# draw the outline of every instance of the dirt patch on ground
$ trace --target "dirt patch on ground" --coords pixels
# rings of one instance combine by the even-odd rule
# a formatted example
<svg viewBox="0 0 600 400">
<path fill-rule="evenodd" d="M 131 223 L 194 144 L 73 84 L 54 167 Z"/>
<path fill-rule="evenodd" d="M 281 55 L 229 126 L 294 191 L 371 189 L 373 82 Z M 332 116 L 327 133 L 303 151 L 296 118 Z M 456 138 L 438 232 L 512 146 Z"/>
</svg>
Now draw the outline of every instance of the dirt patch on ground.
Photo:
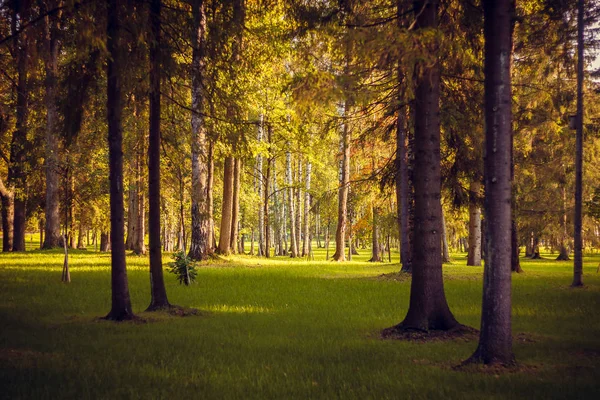
<svg viewBox="0 0 600 400">
<path fill-rule="evenodd" d="M 456 340 L 468 342 L 475 340 L 478 338 L 479 331 L 474 328 L 463 325 L 462 325 L 450 330 L 433 330 L 425 331 L 421 330 L 409 329 L 398 326 L 384 329 L 379 336 L 383 339 L 400 340 L 419 343 L 423 343 L 441 341 L 452 341 Z"/>
<path fill-rule="evenodd" d="M 492 375 L 496 377 L 500 377 L 500 375 L 519 373 L 534 374 L 540 371 L 540 366 L 536 365 L 528 364 L 514 363 L 509 365 L 499 364 L 493 364 L 489 365 L 469 362 L 454 366 L 447 367 L 455 371 L 469 373 L 474 373 Z"/>
<path fill-rule="evenodd" d="M 370 277 L 369 279 L 373 279 L 379 281 L 394 281 L 401 282 L 410 281 L 411 279 L 411 275 L 410 273 L 400 272 L 391 272 L 393 273 L 382 274 L 374 277 Z"/>
</svg>

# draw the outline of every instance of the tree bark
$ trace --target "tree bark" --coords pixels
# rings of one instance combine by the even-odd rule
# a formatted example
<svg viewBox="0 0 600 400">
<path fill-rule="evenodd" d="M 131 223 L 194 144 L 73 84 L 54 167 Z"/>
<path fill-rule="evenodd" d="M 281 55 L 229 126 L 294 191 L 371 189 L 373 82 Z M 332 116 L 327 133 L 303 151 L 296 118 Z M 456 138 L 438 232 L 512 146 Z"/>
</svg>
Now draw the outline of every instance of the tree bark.
<svg viewBox="0 0 600 400">
<path fill-rule="evenodd" d="M 111 233 L 102 231 L 101 233 L 100 240 L 100 251 L 102 252 L 106 252 L 110 251 L 111 247 L 110 242 L 110 234 Z"/>
<path fill-rule="evenodd" d="M 290 253 L 290 257 L 294 258 L 298 256 L 298 250 L 295 233 L 296 229 L 295 222 L 296 222 L 294 202 L 294 193 L 292 175 L 291 154 L 289 150 L 286 153 L 286 182 L 288 186 L 288 206 L 290 222 L 290 240 L 291 244 Z"/>
<path fill-rule="evenodd" d="M 13 239 L 14 217 L 14 194 L 5 187 L 1 179 L 0 180 L 0 194 L 2 205 L 2 221 L 3 243 L 3 252 L 11 252 L 13 249 Z"/>
<path fill-rule="evenodd" d="M 273 157 L 270 155 L 268 156 L 265 174 L 264 179 L 264 209 L 263 213 L 264 221 L 265 238 L 264 249 L 264 255 L 268 258 L 270 257 L 271 235 L 271 229 L 269 216 L 270 214 L 269 206 L 270 194 L 271 189 L 270 186 L 270 178 L 271 168 L 273 161 Z M 267 141 L 270 145 L 272 141 L 272 125 L 269 123 L 267 126 Z"/>
<path fill-rule="evenodd" d="M 230 247 L 232 252 L 236 253 L 238 249 L 238 235 L 239 215 L 240 193 L 241 188 L 240 187 L 241 159 L 235 157 L 234 161 L 233 180 L 233 189 L 232 210 L 231 233 Z"/>
<path fill-rule="evenodd" d="M 231 240 L 231 230 L 233 201 L 234 159 L 232 156 L 226 156 L 224 164 L 223 192 L 222 211 L 222 217 L 220 227 L 220 234 L 218 248 L 218 252 L 223 255 L 229 255 L 231 252 L 230 244 Z"/>
<path fill-rule="evenodd" d="M 109 163 L 110 194 L 111 256 L 111 271 L 112 307 L 105 319 L 120 321 L 134 318 L 129 293 L 125 258 L 124 235 L 123 173 L 123 159 L 122 144 L 123 138 L 121 121 L 123 104 L 121 91 L 123 63 L 123 51 L 120 37 L 122 12 L 122 7 L 117 0 L 107 0 L 107 40 L 106 47 L 108 52 L 107 63 L 107 96 Z"/>
<path fill-rule="evenodd" d="M 512 250 L 511 263 L 511 271 L 519 273 L 523 272 L 520 263 L 519 254 L 520 256 L 520 249 L 519 247 L 517 227 L 515 220 L 513 216 L 511 223 L 511 246 Z"/>
<path fill-rule="evenodd" d="M 514 363 L 514 356 L 512 351 L 511 302 L 511 168 L 512 117 L 511 110 L 511 19 L 513 11 L 513 0 L 500 0 L 483 3 L 484 13 L 485 62 L 484 60 L 485 120 L 486 133 L 484 166 L 486 237 L 482 314 L 479 345 L 475 352 L 468 361 L 477 363 L 506 365 Z"/>
<path fill-rule="evenodd" d="M 305 176 L 304 208 L 303 233 L 303 244 L 302 257 L 309 256 L 309 248 L 310 236 L 309 232 L 310 226 L 310 196 L 311 174 L 312 165 L 308 161 L 306 165 Z"/>
<path fill-rule="evenodd" d="M 57 37 L 58 25 L 55 18 L 45 17 L 45 70 L 46 74 L 45 85 L 46 89 L 45 102 L 47 111 L 46 124 L 45 165 L 46 187 L 45 222 L 45 238 L 42 247 L 46 249 L 60 247 L 60 241 L 59 176 L 59 119 L 57 78 L 58 80 L 58 63 L 59 41 Z"/>
<path fill-rule="evenodd" d="M 441 248 L 442 211 L 440 202 L 441 194 L 439 97 L 440 71 L 439 62 L 425 64 L 421 62 L 417 66 L 417 77 L 415 97 L 415 170 L 419 172 L 419 179 L 414 181 L 415 199 L 415 213 L 413 253 L 412 260 L 413 266 L 409 308 L 404 320 L 391 330 L 417 330 L 421 331 L 438 330 L 449 330 L 459 326 L 448 306 L 444 292 L 442 271 Z M 422 1 L 414 1 L 418 29 L 429 29 L 437 27 L 437 3 Z"/>
<path fill-rule="evenodd" d="M 382 262 L 382 257 L 380 253 L 379 234 L 378 219 L 379 209 L 373 205 L 372 210 L 373 215 L 372 230 L 372 256 L 369 262 Z"/>
<path fill-rule="evenodd" d="M 347 116 L 348 112 L 348 100 L 344 105 L 344 120 L 340 147 L 342 151 L 341 173 L 340 186 L 338 192 L 338 222 L 336 232 L 336 249 L 332 260 L 339 261 L 345 261 L 344 248 L 344 244 L 346 232 L 347 218 L 347 205 L 349 188 L 350 166 L 350 129 L 349 129 Z"/>
<path fill-rule="evenodd" d="M 443 263 L 447 263 L 451 262 L 447 235 L 447 231 L 446 222 L 444 214 L 442 209 L 442 215 L 441 213 L 442 219 L 442 261 Z"/>
<path fill-rule="evenodd" d="M 578 13 L 577 26 L 578 30 L 577 39 L 577 118 L 575 172 L 576 177 L 575 190 L 574 231 L 574 273 L 572 287 L 579 287 L 583 286 L 583 251 L 582 228 L 582 202 L 583 158 L 583 110 L 584 106 L 583 101 L 584 57 L 584 0 L 578 0 Z"/>
<path fill-rule="evenodd" d="M 154 311 L 170 307 L 164 283 L 160 237 L 161 226 L 160 221 L 161 215 L 160 201 L 161 193 L 160 180 L 161 176 L 160 165 L 161 136 L 160 127 L 160 117 L 161 109 L 160 89 L 161 53 L 160 48 L 161 10 L 161 0 L 151 0 L 150 7 L 150 26 L 152 39 L 149 41 L 150 79 L 149 101 L 150 105 L 149 122 L 148 164 L 149 216 L 149 254 L 151 293 L 151 301 L 146 311 Z M 141 201 L 141 214 L 143 218 L 143 200 Z M 144 226 L 142 218 L 140 228 Z"/>
<path fill-rule="evenodd" d="M 258 154 L 256 164 L 257 184 L 257 188 L 259 200 L 258 209 L 258 256 L 264 256 L 264 237 L 265 233 L 264 226 L 264 211 L 263 194 L 264 186 L 263 182 L 264 178 L 263 173 L 263 159 L 262 154 Z M 257 140 L 259 143 L 263 141 L 263 133 L 264 127 L 263 114 L 260 117 L 260 123 L 257 134 Z"/>
<path fill-rule="evenodd" d="M 481 243 L 482 239 L 481 234 L 481 210 L 479 204 L 479 195 L 481 187 L 478 180 L 471 181 L 469 197 L 470 197 L 469 210 L 469 242 L 467 262 L 467 266 L 481 266 Z"/>
<path fill-rule="evenodd" d="M 193 0 L 192 5 L 193 24 L 192 35 L 192 80 L 191 84 L 192 106 L 191 124 L 192 130 L 192 205 L 191 216 L 192 220 L 191 243 L 188 255 L 192 260 L 205 260 L 212 252 L 214 246 L 212 242 L 212 172 L 209 163 L 213 163 L 211 154 L 207 154 L 206 131 L 203 118 L 205 65 L 205 50 L 206 18 L 204 6 L 204 0 Z"/>
</svg>

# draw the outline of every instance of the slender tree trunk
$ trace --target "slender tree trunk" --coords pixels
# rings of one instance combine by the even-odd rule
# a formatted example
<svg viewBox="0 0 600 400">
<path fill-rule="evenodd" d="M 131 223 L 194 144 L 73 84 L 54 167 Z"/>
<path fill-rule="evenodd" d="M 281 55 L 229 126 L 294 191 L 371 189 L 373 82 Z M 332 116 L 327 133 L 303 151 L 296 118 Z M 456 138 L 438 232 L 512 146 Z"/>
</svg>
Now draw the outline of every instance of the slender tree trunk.
<svg viewBox="0 0 600 400">
<path fill-rule="evenodd" d="M 325 245 L 326 249 L 326 261 L 329 260 L 329 253 L 330 235 L 330 223 L 328 222 L 326 229 Z"/>
<path fill-rule="evenodd" d="M 151 301 L 146 311 L 154 311 L 170 307 L 164 283 L 160 237 L 160 227 L 161 212 L 160 201 L 161 193 L 160 180 L 161 176 L 160 165 L 161 136 L 160 127 L 160 115 L 161 111 L 160 92 L 161 53 L 160 49 L 161 9 L 161 0 L 151 0 L 150 7 L 150 25 L 152 38 L 149 42 L 150 48 L 149 52 L 150 68 L 150 87 L 149 100 L 150 104 L 149 125 L 148 167 L 149 213 L 149 252 L 151 293 Z M 143 199 L 140 205 L 142 220 L 139 228 L 143 233 Z"/>
<path fill-rule="evenodd" d="M 441 193 L 439 99 L 440 67 L 438 62 L 417 64 L 417 78 L 415 96 L 415 170 L 419 172 L 419 179 L 415 180 L 415 215 L 413 253 L 412 260 L 413 266 L 409 308 L 405 319 L 398 325 L 383 332 L 411 330 L 427 331 L 432 330 L 449 330 L 459 326 L 448 306 L 444 292 L 441 253 L 442 210 L 440 201 Z M 422 1 L 414 1 L 414 8 L 417 15 L 417 28 L 423 29 L 437 28 L 437 3 Z"/>
<path fill-rule="evenodd" d="M 523 272 L 520 263 L 519 254 L 520 256 L 520 249 L 519 247 L 517 227 L 515 220 L 513 216 L 511 223 L 511 246 L 512 250 L 511 265 L 511 271 L 519 273 Z"/>
<path fill-rule="evenodd" d="M 265 247 L 264 242 L 264 219 L 265 221 L 264 212 L 264 205 L 263 192 L 264 186 L 263 182 L 264 178 L 263 173 L 263 159 L 261 154 L 258 154 L 256 163 L 257 165 L 257 187 L 259 200 L 258 209 L 258 256 L 264 256 L 264 251 Z M 264 127 L 263 114 L 260 117 L 260 124 L 258 128 L 258 135 L 257 139 L 259 143 L 263 141 L 263 131 Z"/>
<path fill-rule="evenodd" d="M 584 56 L 584 0 L 578 0 L 578 14 L 577 25 L 578 29 L 577 40 L 577 114 L 576 148 L 575 171 L 576 178 L 575 187 L 574 233 L 574 275 L 571 287 L 579 287 L 583 286 L 583 251 L 582 228 L 582 202 L 583 156 L 583 110 L 584 106 L 583 102 Z"/>
<path fill-rule="evenodd" d="M 372 210 L 373 215 L 372 230 L 372 256 L 369 262 L 381 262 L 382 258 L 380 253 L 379 234 L 379 230 L 378 221 L 379 209 L 373 205 Z"/>
<path fill-rule="evenodd" d="M 305 178 L 304 207 L 303 235 L 304 235 L 303 241 L 303 245 L 302 256 L 309 256 L 309 245 L 310 239 L 309 235 L 310 219 L 310 196 L 311 174 L 312 165 L 308 161 L 306 165 Z"/>
<path fill-rule="evenodd" d="M 241 163 L 241 159 L 235 158 L 234 162 L 233 193 L 232 217 L 231 230 L 231 238 L 230 245 L 232 252 L 236 253 L 238 249 L 237 242 L 238 244 L 238 234 L 239 216 L 240 194 L 240 183 Z"/>
<path fill-rule="evenodd" d="M 294 258 L 298 256 L 298 250 L 295 233 L 296 229 L 296 225 L 294 201 L 294 195 L 292 175 L 291 154 L 288 150 L 286 153 L 286 182 L 288 186 L 288 206 L 290 221 L 290 238 L 291 244 L 290 253 L 290 257 Z"/>
<path fill-rule="evenodd" d="M 210 255 L 214 252 L 216 244 L 214 224 L 214 203 L 213 199 L 214 193 L 214 144 L 212 140 L 209 140 L 208 155 L 208 168 L 207 183 L 206 194 L 208 213 L 207 212 L 208 224 L 208 235 L 207 248 Z"/>
<path fill-rule="evenodd" d="M 481 266 L 481 243 L 482 239 L 481 232 L 481 210 L 479 204 L 479 193 L 481 188 L 478 180 L 472 180 L 470 187 L 469 220 L 469 251 L 467 259 L 467 266 Z"/>
<path fill-rule="evenodd" d="M 212 166 L 212 144 L 210 144 L 207 155 L 206 131 L 203 118 L 204 101 L 205 49 L 206 16 L 205 15 L 204 0 L 193 0 L 192 5 L 193 24 L 192 35 L 192 75 L 191 79 L 192 105 L 191 125 L 192 129 L 192 207 L 191 216 L 192 220 L 191 243 L 188 255 L 192 260 L 204 260 L 213 252 L 212 233 Z"/>
<path fill-rule="evenodd" d="M 469 360 L 471 362 L 489 364 L 514 364 L 512 348 L 511 309 L 511 157 L 512 126 L 511 103 L 511 20 L 513 13 L 513 0 L 499 0 L 483 3 L 484 15 L 485 59 L 484 63 L 485 113 L 486 138 L 485 145 L 486 158 L 484 162 L 486 237 L 482 315 L 479 346 Z"/>
<path fill-rule="evenodd" d="M 223 188 L 222 215 L 220 229 L 220 234 L 218 248 L 218 253 L 225 255 L 229 255 L 231 252 L 230 244 L 231 240 L 231 232 L 233 200 L 234 171 L 234 158 L 230 156 L 225 157 L 224 169 Z"/>
<path fill-rule="evenodd" d="M 14 194 L 5 187 L 1 179 L 0 180 L 0 194 L 2 205 L 2 221 L 3 243 L 3 252 L 10 252 L 13 248 L 13 238 L 14 216 Z"/>
<path fill-rule="evenodd" d="M 567 226 L 567 219 L 566 200 L 567 202 L 566 194 L 566 190 L 564 186 L 561 188 L 562 194 L 562 208 L 563 214 L 561 220 L 561 225 L 562 231 L 561 233 L 560 252 L 556 260 L 562 261 L 566 261 L 570 260 L 569 253 L 566 243 L 568 237 Z"/>
<path fill-rule="evenodd" d="M 446 222 L 444 214 L 442 209 L 442 261 L 443 263 L 447 263 L 451 262 L 448 242 L 447 235 L 447 231 Z"/>
<path fill-rule="evenodd" d="M 133 250 L 134 242 L 137 237 L 137 225 L 138 221 L 137 200 L 138 199 L 137 192 L 137 177 L 135 180 L 131 177 L 130 181 L 128 193 L 128 208 L 127 227 L 126 250 Z M 133 157 L 131 162 L 132 166 L 132 171 L 137 171 L 137 162 L 139 161 L 137 157 Z"/>
<path fill-rule="evenodd" d="M 55 248 L 60 246 L 60 221 L 59 198 L 59 128 L 58 91 L 57 85 L 59 41 L 57 37 L 58 23 L 49 17 L 45 17 L 45 68 L 46 76 L 45 85 L 46 89 L 45 102 L 47 111 L 46 126 L 45 161 L 46 191 L 45 218 L 45 239 L 41 248 Z"/>
<path fill-rule="evenodd" d="M 336 232 L 336 249 L 333 258 L 336 261 L 345 261 L 344 250 L 344 244 L 346 232 L 347 218 L 347 205 L 349 188 L 350 166 L 350 131 L 347 118 L 348 111 L 348 102 L 346 101 L 344 108 L 344 118 L 342 135 L 341 140 L 342 157 L 341 168 L 341 175 L 340 186 L 338 192 L 338 222 Z"/>
<path fill-rule="evenodd" d="M 105 319 L 121 321 L 134 318 L 129 293 L 125 258 L 124 235 L 123 170 L 123 161 L 122 144 L 123 138 L 121 121 L 123 104 L 121 89 L 121 83 L 123 67 L 123 51 L 120 37 L 122 12 L 122 7 L 117 0 L 107 0 L 107 40 L 106 47 L 108 52 L 107 63 L 107 97 L 110 186 L 110 214 L 111 236 L 111 271 L 112 307 Z"/>
<path fill-rule="evenodd" d="M 264 251 L 265 251 L 264 255 L 268 258 L 270 257 L 271 235 L 271 229 L 269 217 L 270 211 L 269 212 L 270 189 L 270 178 L 271 168 L 273 160 L 272 156 L 268 156 L 265 174 L 264 179 L 264 209 L 263 213 L 264 221 L 265 238 Z M 269 123 L 267 126 L 267 140 L 270 146 L 272 140 L 272 125 Z"/>
<path fill-rule="evenodd" d="M 298 255 L 301 256 L 302 228 L 302 206 L 301 197 L 302 167 L 302 160 L 299 156 L 296 173 L 296 180 L 297 187 L 295 192 L 296 212 L 295 230 L 294 234 L 296 235 L 296 241 L 298 249 Z"/>
<path fill-rule="evenodd" d="M 138 171 L 137 175 L 138 179 L 136 187 L 137 187 L 137 204 L 136 211 L 137 213 L 135 217 L 137 220 L 134 240 L 132 249 L 136 255 L 143 255 L 146 253 L 145 238 L 145 201 L 143 177 L 144 176 L 143 169 L 143 160 L 144 138 L 141 134 L 141 148 L 140 161 L 138 165 Z M 160 162 L 160 152 L 157 152 L 157 162 Z"/>
</svg>

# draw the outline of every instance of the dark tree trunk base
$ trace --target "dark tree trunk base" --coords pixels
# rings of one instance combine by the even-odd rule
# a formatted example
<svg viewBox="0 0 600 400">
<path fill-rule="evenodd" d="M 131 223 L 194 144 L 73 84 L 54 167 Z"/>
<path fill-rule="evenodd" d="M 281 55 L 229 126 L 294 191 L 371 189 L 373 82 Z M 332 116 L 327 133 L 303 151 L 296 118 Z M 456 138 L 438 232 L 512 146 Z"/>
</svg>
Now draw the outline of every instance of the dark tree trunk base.
<svg viewBox="0 0 600 400">
<path fill-rule="evenodd" d="M 502 369 L 511 369 L 516 367 L 517 365 L 514 355 L 515 354 L 511 354 L 504 359 L 497 358 L 491 357 L 486 357 L 478 348 L 474 354 L 468 359 L 459 365 L 459 369 L 460 368 L 471 365 L 482 365 L 495 367 L 496 370 L 499 366 Z"/>
<path fill-rule="evenodd" d="M 130 321 L 141 320 L 141 318 L 140 318 L 131 312 L 126 311 L 122 311 L 116 312 L 111 310 L 109 314 L 102 318 L 100 319 L 117 322 L 126 321 Z"/>
<path fill-rule="evenodd" d="M 540 254 L 539 252 L 537 252 L 533 253 L 530 257 L 530 259 L 543 259 Z"/>
<path fill-rule="evenodd" d="M 176 308 L 180 306 L 171 305 L 171 304 L 167 302 L 166 304 L 157 304 L 151 303 L 147 308 L 145 311 L 146 312 L 167 311 L 172 308 Z"/>
<path fill-rule="evenodd" d="M 556 261 L 569 261 L 571 260 L 566 250 L 567 249 L 561 249 L 561 250 L 557 258 L 556 257 Z"/>
<path fill-rule="evenodd" d="M 436 329 L 425 330 L 406 327 L 402 323 L 392 327 L 384 329 L 381 333 L 381 338 L 383 339 L 400 340 L 414 342 L 446 341 L 459 339 L 467 341 L 477 340 L 479 331 L 474 328 L 460 324 L 452 328 L 446 330 Z"/>
</svg>

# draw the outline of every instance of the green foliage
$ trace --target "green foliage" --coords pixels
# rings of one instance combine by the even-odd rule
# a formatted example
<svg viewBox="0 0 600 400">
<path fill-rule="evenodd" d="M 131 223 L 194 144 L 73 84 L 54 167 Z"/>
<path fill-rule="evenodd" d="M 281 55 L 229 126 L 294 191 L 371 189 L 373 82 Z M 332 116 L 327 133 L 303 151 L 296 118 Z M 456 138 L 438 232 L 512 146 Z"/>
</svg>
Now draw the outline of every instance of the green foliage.
<svg viewBox="0 0 600 400">
<path fill-rule="evenodd" d="M 180 284 L 184 283 L 186 286 L 194 282 L 197 275 L 197 271 L 196 269 L 195 262 L 188 257 L 184 251 L 180 251 L 175 253 L 174 253 L 172 257 L 175 261 L 168 264 L 168 271 L 175 274 Z"/>
</svg>

